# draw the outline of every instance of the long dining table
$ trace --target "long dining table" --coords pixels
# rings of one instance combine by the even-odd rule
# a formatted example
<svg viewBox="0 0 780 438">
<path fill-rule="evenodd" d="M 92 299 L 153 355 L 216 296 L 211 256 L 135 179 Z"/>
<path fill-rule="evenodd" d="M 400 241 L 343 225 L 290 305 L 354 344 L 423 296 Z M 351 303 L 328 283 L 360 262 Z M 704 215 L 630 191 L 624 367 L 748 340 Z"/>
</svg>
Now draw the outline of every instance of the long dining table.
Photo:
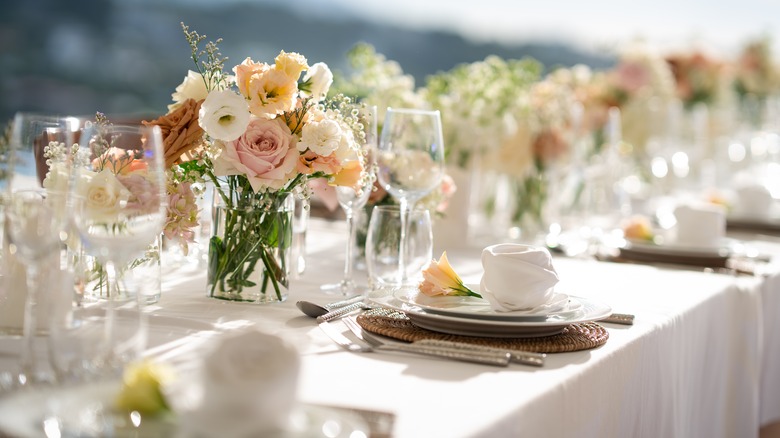
<svg viewBox="0 0 780 438">
<path fill-rule="evenodd" d="M 780 272 L 773 261 L 763 266 L 760 275 L 739 275 L 700 269 L 597 261 L 592 259 L 555 256 L 554 265 L 562 280 L 556 290 L 608 304 L 615 312 L 636 315 L 633 325 L 602 323 L 610 338 L 600 347 L 572 352 L 548 354 L 543 368 L 514 364 L 504 368 L 395 353 L 368 353 L 344 351 L 320 329 L 315 320 L 302 314 L 294 305 L 299 299 L 325 303 L 339 298 L 322 292 L 320 285 L 341 279 L 346 231 L 341 221 L 311 220 L 307 235 L 306 271 L 291 283 L 288 300 L 282 303 L 259 305 L 217 300 L 207 297 L 205 265 L 191 264 L 164 270 L 161 299 L 146 311 L 169 320 L 197 321 L 225 329 L 250 324 L 282 337 L 298 349 L 301 359 L 297 397 L 301 402 L 390 414 L 392 422 L 386 435 L 397 437 L 513 437 L 517 436 L 576 437 L 740 437 L 757 436 L 761 427 L 780 420 Z M 481 274 L 480 247 L 447 248 L 450 261 L 466 282 L 478 282 Z M 763 254 L 778 254 L 780 242 L 768 237 L 748 235 L 740 237 Z M 165 347 L 153 334 L 149 341 L 150 350 Z M 7 371 L 14 363 L 4 357 L 0 364 Z M 358 282 L 365 281 L 365 273 L 357 272 Z"/>
</svg>

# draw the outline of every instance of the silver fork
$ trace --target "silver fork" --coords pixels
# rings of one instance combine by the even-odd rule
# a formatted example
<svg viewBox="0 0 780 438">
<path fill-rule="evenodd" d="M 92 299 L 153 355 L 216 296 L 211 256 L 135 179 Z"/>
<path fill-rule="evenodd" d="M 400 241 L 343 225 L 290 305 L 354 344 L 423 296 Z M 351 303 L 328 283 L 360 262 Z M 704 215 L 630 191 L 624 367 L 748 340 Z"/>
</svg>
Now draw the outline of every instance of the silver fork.
<svg viewBox="0 0 780 438">
<path fill-rule="evenodd" d="M 511 355 L 507 352 L 498 350 L 494 351 L 471 351 L 433 346 L 393 343 L 385 343 L 361 328 L 353 319 L 347 317 L 342 319 L 345 324 L 356 336 L 367 344 L 362 346 L 361 351 L 392 351 L 418 354 L 460 361 L 506 367 L 509 364 Z M 357 351 L 353 347 L 344 347 L 353 351 Z"/>
<path fill-rule="evenodd" d="M 496 354 L 501 355 L 506 354 L 510 354 L 510 362 L 539 367 L 544 366 L 546 354 L 531 352 L 511 350 L 494 347 L 471 344 L 463 342 L 448 341 L 444 340 L 425 339 L 406 344 L 384 342 L 385 345 L 393 345 L 413 347 L 425 347 L 464 352 L 475 354 L 483 353 L 486 354 Z M 378 343 L 384 343 L 370 332 L 363 330 L 355 320 L 351 318 L 345 318 L 344 322 L 355 335 L 368 342 L 372 339 Z"/>
</svg>

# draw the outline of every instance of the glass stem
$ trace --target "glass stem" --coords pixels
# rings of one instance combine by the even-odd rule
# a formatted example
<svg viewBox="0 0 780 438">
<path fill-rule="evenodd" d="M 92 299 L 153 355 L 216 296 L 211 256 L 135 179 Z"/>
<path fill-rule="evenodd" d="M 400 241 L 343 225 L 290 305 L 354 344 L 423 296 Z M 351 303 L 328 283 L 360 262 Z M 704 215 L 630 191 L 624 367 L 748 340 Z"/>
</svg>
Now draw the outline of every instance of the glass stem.
<svg viewBox="0 0 780 438">
<path fill-rule="evenodd" d="M 105 317 L 104 324 L 102 353 L 105 364 L 110 366 L 113 359 L 113 350 L 115 334 L 115 309 L 118 292 L 116 289 L 116 267 L 113 261 L 105 261 L 104 266 L 106 273 L 106 290 L 107 302 L 105 310 Z"/>
<path fill-rule="evenodd" d="M 407 237 L 408 233 L 411 203 L 406 199 L 402 197 L 399 201 L 399 206 L 401 226 L 400 233 L 399 242 L 398 273 L 400 284 L 404 285 L 408 279 L 406 270 L 407 248 Z"/>
<path fill-rule="evenodd" d="M 37 264 L 34 262 L 26 265 L 26 281 L 27 293 L 24 310 L 23 331 L 23 339 L 22 348 L 20 354 L 20 370 L 19 383 L 23 385 L 31 383 L 34 377 L 35 367 L 35 357 L 34 344 L 38 321 L 37 315 L 38 309 L 38 298 L 39 270 Z"/>
<path fill-rule="evenodd" d="M 352 276 L 354 260 L 354 247 L 356 239 L 357 231 L 353 208 L 346 208 L 345 211 L 347 225 L 349 234 L 346 249 L 345 258 L 344 275 L 342 283 L 342 292 L 346 295 L 350 293 L 352 288 Z"/>
</svg>

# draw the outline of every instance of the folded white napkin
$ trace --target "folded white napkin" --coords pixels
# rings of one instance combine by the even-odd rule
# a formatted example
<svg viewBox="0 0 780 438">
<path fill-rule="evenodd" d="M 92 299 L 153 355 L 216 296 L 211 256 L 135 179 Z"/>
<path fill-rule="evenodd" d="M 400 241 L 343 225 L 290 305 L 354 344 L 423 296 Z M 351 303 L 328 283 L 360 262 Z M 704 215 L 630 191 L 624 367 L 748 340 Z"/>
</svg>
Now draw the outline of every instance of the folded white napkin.
<svg viewBox="0 0 780 438">
<path fill-rule="evenodd" d="M 211 348 L 207 350 L 196 383 L 201 385 L 200 401 L 183 415 L 184 419 L 181 424 L 186 426 L 185 436 L 206 436 L 239 437 L 256 436 L 283 431 L 289 427 L 290 417 L 297 400 L 297 390 L 300 361 L 298 352 L 281 338 L 251 327 L 226 333 L 215 338 Z"/>
<path fill-rule="evenodd" d="M 480 284 L 480 294 L 489 301 L 492 309 L 498 312 L 504 312 L 531 309 L 546 304 L 553 296 L 553 290 L 559 279 L 557 274 L 552 264 L 552 257 L 546 248 L 519 244 L 497 244 L 484 249 L 482 253 L 482 263 L 484 272 Z"/>
</svg>

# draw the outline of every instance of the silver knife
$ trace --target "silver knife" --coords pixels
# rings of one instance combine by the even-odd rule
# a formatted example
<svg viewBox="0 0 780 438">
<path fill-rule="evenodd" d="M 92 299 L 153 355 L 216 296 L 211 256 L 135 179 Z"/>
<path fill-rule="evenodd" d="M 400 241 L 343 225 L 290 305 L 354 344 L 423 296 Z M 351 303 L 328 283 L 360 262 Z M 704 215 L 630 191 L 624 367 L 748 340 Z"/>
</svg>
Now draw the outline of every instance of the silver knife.
<svg viewBox="0 0 780 438">
<path fill-rule="evenodd" d="M 512 362 L 528 365 L 542 367 L 545 362 L 546 354 L 542 353 L 530 352 L 516 350 L 504 349 L 493 347 L 452 341 L 429 339 L 412 342 L 412 345 L 424 345 L 468 351 L 501 352 L 508 353 Z"/>
</svg>

